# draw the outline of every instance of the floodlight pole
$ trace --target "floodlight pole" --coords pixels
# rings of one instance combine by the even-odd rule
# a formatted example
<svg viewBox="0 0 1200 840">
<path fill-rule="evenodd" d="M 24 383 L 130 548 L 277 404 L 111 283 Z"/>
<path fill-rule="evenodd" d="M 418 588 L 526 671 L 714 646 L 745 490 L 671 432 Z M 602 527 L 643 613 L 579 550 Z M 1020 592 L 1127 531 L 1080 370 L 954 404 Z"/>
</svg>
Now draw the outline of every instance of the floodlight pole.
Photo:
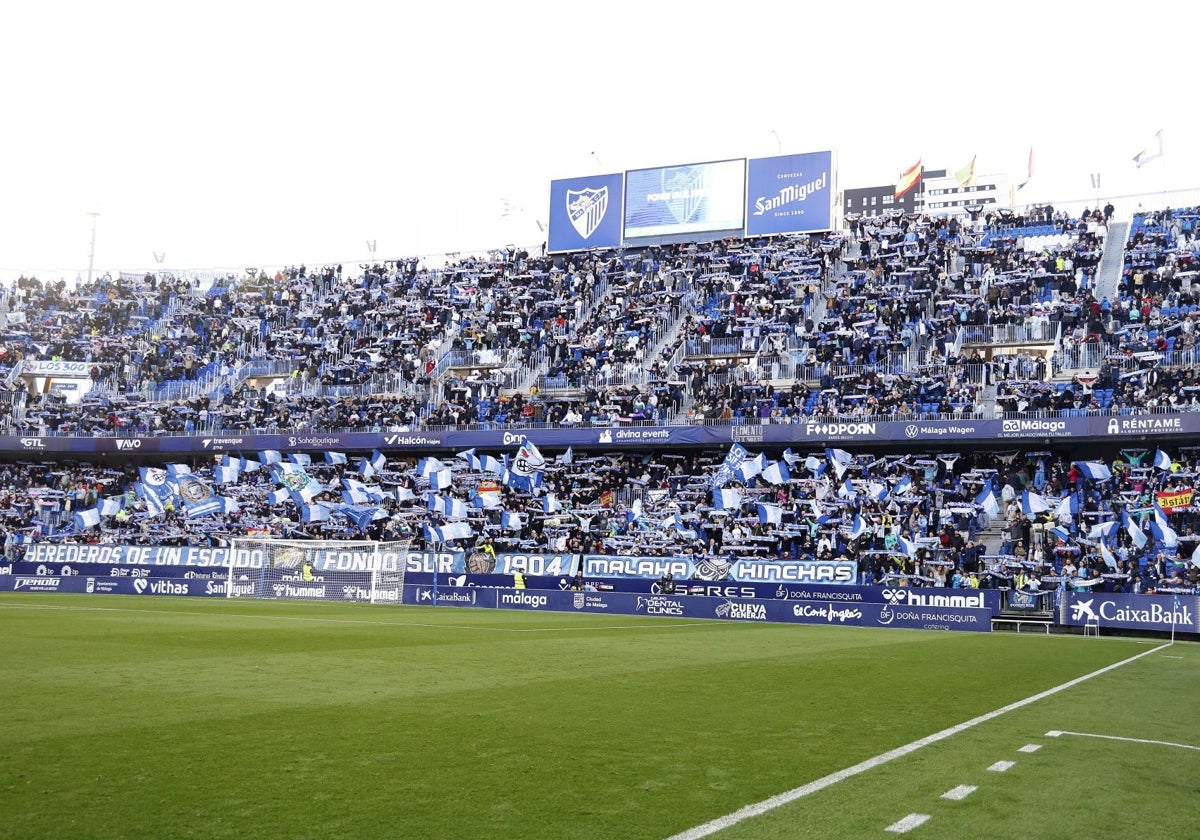
<svg viewBox="0 0 1200 840">
<path fill-rule="evenodd" d="M 375 257 L 377 244 L 377 240 L 367 240 L 366 244 L 371 256 L 371 262 L 373 266 L 375 263 Z"/>
<path fill-rule="evenodd" d="M 88 214 L 92 217 L 91 234 L 91 238 L 87 279 L 88 286 L 90 286 L 93 278 L 94 263 L 97 223 L 96 221 L 100 214 L 97 212 L 92 212 Z"/>
<path fill-rule="evenodd" d="M 781 140 L 776 130 L 772 129 L 771 133 L 775 137 L 777 144 L 777 153 L 781 155 L 782 153 L 782 145 Z"/>
</svg>

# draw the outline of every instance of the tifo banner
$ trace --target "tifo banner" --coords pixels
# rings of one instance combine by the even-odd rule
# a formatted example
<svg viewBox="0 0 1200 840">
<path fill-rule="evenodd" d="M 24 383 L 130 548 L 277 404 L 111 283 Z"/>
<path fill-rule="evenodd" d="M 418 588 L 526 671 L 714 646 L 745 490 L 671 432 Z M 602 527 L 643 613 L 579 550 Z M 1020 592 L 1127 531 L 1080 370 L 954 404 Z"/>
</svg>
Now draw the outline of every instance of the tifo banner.
<svg viewBox="0 0 1200 840">
<path fill-rule="evenodd" d="M 1168 594 L 1148 595 L 1098 593 L 1071 593 L 1063 598 L 1059 623 L 1074 626 L 1083 626 L 1089 623 L 1098 623 L 1101 628 L 1115 628 L 1169 632 L 1174 628 L 1176 632 L 1199 633 L 1200 599 L 1194 596 L 1180 596 Z"/>
<path fill-rule="evenodd" d="M 597 612 L 613 614 L 761 622 L 773 622 L 990 632 L 992 615 L 989 610 L 978 608 L 899 606 L 887 604 L 816 602 L 697 597 L 681 595 L 642 595 L 611 592 L 566 592 L 557 590 L 458 588 L 435 588 L 431 586 L 406 584 L 402 602 L 415 605 L 468 606 L 555 612 Z"/>
<path fill-rule="evenodd" d="M 832 228 L 833 184 L 833 152 L 818 152 L 748 160 L 746 230 L 747 235 L 762 235 L 824 231 Z"/>
<path fill-rule="evenodd" d="M 598 248 L 615 248 L 621 245 L 621 224 L 624 199 L 622 173 L 611 174 L 551 181 L 548 224 L 548 250 L 553 253 Z"/>
</svg>

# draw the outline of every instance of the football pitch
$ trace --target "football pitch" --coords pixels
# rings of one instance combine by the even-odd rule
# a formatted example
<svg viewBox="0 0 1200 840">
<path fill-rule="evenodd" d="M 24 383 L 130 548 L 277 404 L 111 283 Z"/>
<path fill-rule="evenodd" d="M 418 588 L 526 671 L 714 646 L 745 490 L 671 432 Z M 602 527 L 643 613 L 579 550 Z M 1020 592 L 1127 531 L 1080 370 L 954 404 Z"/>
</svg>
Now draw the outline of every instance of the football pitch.
<svg viewBox="0 0 1200 840">
<path fill-rule="evenodd" d="M 1200 647 L 1158 640 L 932 632 L 574 614 L 267 601 L 106 596 L 6 595 L 0 597 L 3 724 L 0 735 L 0 837 L 43 837 L 717 838 L 866 837 L 1194 837 L 1200 804 Z"/>
</svg>

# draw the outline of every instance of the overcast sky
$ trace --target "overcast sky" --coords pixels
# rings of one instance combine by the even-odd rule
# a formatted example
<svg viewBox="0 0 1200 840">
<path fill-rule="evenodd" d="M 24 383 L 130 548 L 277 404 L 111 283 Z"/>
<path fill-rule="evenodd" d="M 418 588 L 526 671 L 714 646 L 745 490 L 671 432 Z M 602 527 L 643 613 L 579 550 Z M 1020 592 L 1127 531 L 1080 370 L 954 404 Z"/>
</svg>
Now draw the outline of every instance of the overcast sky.
<svg viewBox="0 0 1200 840">
<path fill-rule="evenodd" d="M 21 271 L 56 280 L 87 273 L 93 211 L 96 218 L 96 272 L 153 268 L 157 252 L 169 268 L 231 268 L 366 261 L 372 239 L 379 259 L 421 254 L 440 266 L 445 252 L 541 242 L 551 179 L 631 168 L 834 149 L 842 188 L 889 183 L 920 158 L 928 168 L 957 169 L 977 155 L 977 171 L 1024 180 L 1029 149 L 1034 147 L 1034 176 L 1020 200 L 1049 201 L 1091 197 L 1090 173 L 1102 173 L 1102 196 L 1200 186 L 1189 26 L 1173 26 L 1188 7 L 1143 14 L 1136 6 L 1011 2 L 1006 4 L 701 2 L 507 3 L 136 3 L 11 3 L 0 16 L 0 62 L 5 120 L 0 148 L 0 279 Z M 1130 159 L 1163 130 L 1164 158 L 1138 170 Z"/>
</svg>

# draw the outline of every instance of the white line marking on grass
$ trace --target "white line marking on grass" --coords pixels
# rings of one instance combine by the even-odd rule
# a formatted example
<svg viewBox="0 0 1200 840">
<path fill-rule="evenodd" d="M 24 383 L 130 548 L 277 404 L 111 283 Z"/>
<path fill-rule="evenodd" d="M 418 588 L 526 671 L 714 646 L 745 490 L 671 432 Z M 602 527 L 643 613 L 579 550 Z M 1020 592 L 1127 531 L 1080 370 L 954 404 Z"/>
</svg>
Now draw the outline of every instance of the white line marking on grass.
<svg viewBox="0 0 1200 840">
<path fill-rule="evenodd" d="M 1063 735 L 1069 735 L 1133 743 L 1164 746 L 1183 749 L 1200 751 L 1200 746 L 1165 741 L 1133 738 L 1091 733 L 1053 730 L 1046 733 L 1050 737 L 1059 737 Z"/>
<path fill-rule="evenodd" d="M 726 627 L 738 625 L 755 626 L 749 623 L 722 622 L 716 621 L 671 622 L 650 618 L 645 624 L 627 625 L 576 625 L 556 627 L 517 628 L 489 625 L 478 626 L 434 623 L 331 618 L 315 616 L 300 616 L 265 613 L 242 613 L 217 611 L 207 612 L 183 610 L 165 610 L 110 607 L 92 607 L 45 604 L 20 604 L 0 602 L 0 608 L 35 610 L 57 610 L 87 612 L 108 612 L 203 617 L 219 616 L 223 617 L 374 626 L 417 627 L 515 633 L 531 633 L 567 631 L 654 629 L 703 626 Z"/>
<path fill-rule="evenodd" d="M 941 797 L 943 799 L 959 801 L 963 800 L 972 793 L 977 790 L 977 786 L 965 785 L 960 785 L 943 794 Z"/>
<path fill-rule="evenodd" d="M 885 830 L 893 833 L 902 834 L 920 826 L 930 819 L 930 815 L 913 813 L 890 825 Z"/>
<path fill-rule="evenodd" d="M 1018 752 L 1027 753 L 1033 753 L 1039 750 L 1042 745 L 1038 744 L 1028 744 L 1018 749 Z"/>
<path fill-rule="evenodd" d="M 990 771 L 997 772 L 1005 772 L 1010 769 L 1015 765 L 1015 762 L 1009 761 L 999 761 L 986 768 Z"/>
<path fill-rule="evenodd" d="M 734 812 L 672 836 L 669 840 L 697 840 L 810 795 L 845 780 L 912 753 L 924 747 L 951 737 L 976 726 L 1056 694 L 1171 646 L 1166 643 L 1062 684 L 876 756 L 796 788 L 742 808 Z"/>
</svg>

